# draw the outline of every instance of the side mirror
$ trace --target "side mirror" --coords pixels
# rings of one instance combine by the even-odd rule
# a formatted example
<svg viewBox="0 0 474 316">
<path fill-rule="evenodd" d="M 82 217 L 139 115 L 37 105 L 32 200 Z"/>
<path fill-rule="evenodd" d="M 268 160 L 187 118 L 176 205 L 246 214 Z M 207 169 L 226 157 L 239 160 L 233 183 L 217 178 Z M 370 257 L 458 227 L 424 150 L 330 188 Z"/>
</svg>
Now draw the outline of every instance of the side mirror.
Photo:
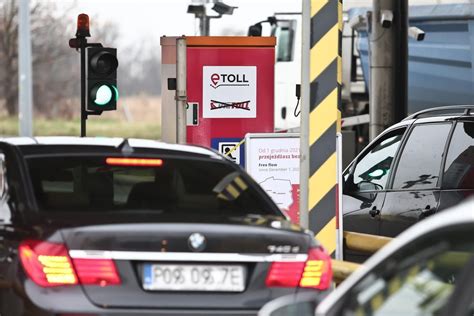
<svg viewBox="0 0 474 316">
<path fill-rule="evenodd" d="M 357 184 L 357 186 L 359 191 L 378 191 L 383 189 L 383 187 L 381 185 L 367 181 L 363 181 Z"/>
<path fill-rule="evenodd" d="M 248 32 L 248 36 L 255 36 L 257 37 L 262 36 L 262 25 L 260 22 L 249 27 Z"/>
<path fill-rule="evenodd" d="M 348 194 L 354 192 L 358 190 L 357 186 L 354 183 L 354 177 L 351 171 L 349 171 L 349 173 L 347 177 L 343 182 L 343 192 L 344 194 Z"/>
</svg>

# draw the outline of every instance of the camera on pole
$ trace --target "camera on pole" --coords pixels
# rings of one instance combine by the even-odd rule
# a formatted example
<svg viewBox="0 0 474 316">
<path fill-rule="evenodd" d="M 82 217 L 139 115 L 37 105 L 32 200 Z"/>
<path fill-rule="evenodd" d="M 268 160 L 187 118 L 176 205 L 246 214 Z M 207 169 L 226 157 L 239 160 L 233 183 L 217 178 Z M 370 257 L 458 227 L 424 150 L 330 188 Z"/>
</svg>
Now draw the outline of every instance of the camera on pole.
<svg viewBox="0 0 474 316">
<path fill-rule="evenodd" d="M 103 47 L 101 43 L 87 43 L 87 37 L 90 37 L 89 18 L 87 14 L 79 14 L 77 21 L 77 29 L 75 38 L 70 39 L 69 44 L 70 47 L 80 51 L 81 59 L 81 137 L 86 136 L 86 120 L 89 115 L 101 115 L 103 111 L 107 111 L 116 110 L 116 106 L 119 94 L 117 87 L 117 72 L 118 64 L 116 48 L 111 48 Z"/>
</svg>

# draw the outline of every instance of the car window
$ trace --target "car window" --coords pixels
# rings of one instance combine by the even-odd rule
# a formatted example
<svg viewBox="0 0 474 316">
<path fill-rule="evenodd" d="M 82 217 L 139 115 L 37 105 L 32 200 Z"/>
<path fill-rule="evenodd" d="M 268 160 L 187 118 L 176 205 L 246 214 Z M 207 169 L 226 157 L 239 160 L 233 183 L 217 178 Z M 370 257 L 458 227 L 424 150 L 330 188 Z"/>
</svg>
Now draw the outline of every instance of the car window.
<svg viewBox="0 0 474 316">
<path fill-rule="evenodd" d="M 442 187 L 446 189 L 474 189 L 474 122 L 458 122 L 456 126 L 449 146 L 448 153 L 445 165 Z"/>
<path fill-rule="evenodd" d="M 421 242 L 416 241 L 381 264 L 359 282 L 347 296 L 347 300 L 341 315 L 402 315 L 406 316 L 415 315 L 438 315 L 449 300 L 461 273 L 464 267 L 474 256 L 474 240 L 471 227 L 464 229 L 444 233 L 435 235 L 431 234 L 423 238 Z"/>
<path fill-rule="evenodd" d="M 449 124 L 425 124 L 415 126 L 410 135 L 401 153 L 399 162 L 394 177 L 393 189 L 431 189 L 437 187 L 441 164 L 446 142 L 451 126 L 450 122 Z"/>
<path fill-rule="evenodd" d="M 34 190 L 41 211 L 66 212 L 70 211 L 93 212 L 127 212 L 144 214 L 148 213 L 168 215 L 191 213 L 214 215 L 230 215 L 237 216 L 249 214 L 266 214 L 281 215 L 245 178 L 240 171 L 223 162 L 193 159 L 149 159 L 144 162 L 148 164 L 138 165 L 143 159 L 132 158 L 128 159 L 113 157 L 58 157 L 27 158 L 27 161 Z"/>
<path fill-rule="evenodd" d="M 365 155 L 358 159 L 353 173 L 354 177 L 354 183 L 357 187 L 359 191 L 364 191 L 381 190 L 385 189 L 386 183 L 389 176 L 392 163 L 400 144 L 405 129 L 403 128 L 389 133 L 383 137 L 369 149 Z"/>
</svg>

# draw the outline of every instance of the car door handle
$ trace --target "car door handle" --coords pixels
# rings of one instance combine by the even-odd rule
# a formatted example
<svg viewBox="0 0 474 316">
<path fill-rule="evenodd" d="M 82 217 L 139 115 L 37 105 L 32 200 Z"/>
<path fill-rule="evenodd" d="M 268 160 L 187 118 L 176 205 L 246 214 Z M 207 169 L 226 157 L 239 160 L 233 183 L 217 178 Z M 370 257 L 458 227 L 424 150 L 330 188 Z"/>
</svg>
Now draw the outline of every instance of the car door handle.
<svg viewBox="0 0 474 316">
<path fill-rule="evenodd" d="M 373 218 L 377 217 L 376 216 L 380 215 L 380 210 L 379 210 L 374 206 L 369 212 L 370 216 Z"/>
<path fill-rule="evenodd" d="M 430 207 L 432 206 L 428 205 L 423 209 L 421 209 L 420 219 L 422 219 L 434 214 L 437 210 L 436 208 L 432 208 Z"/>
</svg>

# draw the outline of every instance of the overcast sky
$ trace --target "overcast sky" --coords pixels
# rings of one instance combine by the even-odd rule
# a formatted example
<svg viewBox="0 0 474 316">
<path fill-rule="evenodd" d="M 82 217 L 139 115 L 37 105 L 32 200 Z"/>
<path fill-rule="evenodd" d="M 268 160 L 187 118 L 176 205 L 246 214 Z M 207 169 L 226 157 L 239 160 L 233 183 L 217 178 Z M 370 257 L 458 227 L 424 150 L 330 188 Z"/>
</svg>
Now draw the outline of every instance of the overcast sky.
<svg viewBox="0 0 474 316">
<path fill-rule="evenodd" d="M 159 47 L 159 38 L 164 35 L 170 36 L 183 35 L 195 35 L 198 24 L 193 15 L 186 13 L 188 5 L 194 2 L 199 2 L 204 0 L 35 0 L 39 1 L 49 1 L 56 4 L 60 12 L 73 5 L 74 9 L 66 16 L 74 26 L 77 14 L 86 13 L 91 17 L 91 33 L 94 37 L 94 24 L 109 21 L 114 23 L 118 28 L 120 37 L 117 43 L 104 43 L 104 45 L 118 48 L 123 56 L 125 48 L 130 50 L 130 46 L 137 47 L 147 46 Z M 245 36 L 249 26 L 270 16 L 277 12 L 301 12 L 301 6 L 302 0 L 220 0 L 229 5 L 238 6 L 233 15 L 211 20 L 211 35 L 221 35 L 224 31 L 227 35 L 232 31 Z M 410 0 L 409 4 L 428 4 L 458 2 L 469 2 L 474 0 Z M 369 6 L 373 0 L 344 0 L 344 10 L 356 6 Z M 101 41 L 101 39 L 93 38 L 93 40 Z M 162 55 L 157 51 L 157 56 Z"/>
<path fill-rule="evenodd" d="M 78 13 L 87 13 L 92 17 L 97 16 L 103 21 L 108 20 L 117 24 L 121 35 L 121 40 L 127 42 L 133 42 L 140 39 L 156 39 L 163 35 L 196 35 L 195 32 L 197 24 L 193 15 L 185 13 L 189 4 L 204 0 L 36 0 L 40 1 L 50 1 L 56 3 L 60 9 L 75 3 L 76 9 L 70 13 L 69 18 L 74 21 Z M 220 19 L 211 20 L 211 35 L 218 35 L 226 29 L 238 30 L 243 36 L 250 25 L 260 21 L 277 12 L 301 12 L 301 0 L 220 0 L 227 4 L 238 7 L 232 16 L 225 16 Z M 410 4 L 429 4 L 455 2 L 471 2 L 467 0 L 410 0 Z M 373 0 L 344 0 L 344 9 L 356 6 L 366 6 L 371 4 Z M 91 20 L 92 29 L 95 21 Z"/>
<path fill-rule="evenodd" d="M 97 16 L 103 21 L 112 21 L 118 25 L 122 41 L 129 43 L 139 40 L 159 39 L 163 35 L 171 36 L 176 35 L 195 35 L 197 24 L 193 15 L 185 13 L 192 0 L 71 0 L 47 0 L 56 2 L 60 9 L 75 3 L 75 9 L 71 11 L 69 18 L 74 21 L 79 12 L 88 14 L 91 18 Z M 301 12 L 301 1 L 295 0 L 224 0 L 224 3 L 238 7 L 231 16 L 211 20 L 211 35 L 218 35 L 227 29 L 237 30 L 244 36 L 249 26 L 264 19 L 276 12 Z M 92 34 L 95 20 L 91 19 L 91 32 Z"/>
</svg>

